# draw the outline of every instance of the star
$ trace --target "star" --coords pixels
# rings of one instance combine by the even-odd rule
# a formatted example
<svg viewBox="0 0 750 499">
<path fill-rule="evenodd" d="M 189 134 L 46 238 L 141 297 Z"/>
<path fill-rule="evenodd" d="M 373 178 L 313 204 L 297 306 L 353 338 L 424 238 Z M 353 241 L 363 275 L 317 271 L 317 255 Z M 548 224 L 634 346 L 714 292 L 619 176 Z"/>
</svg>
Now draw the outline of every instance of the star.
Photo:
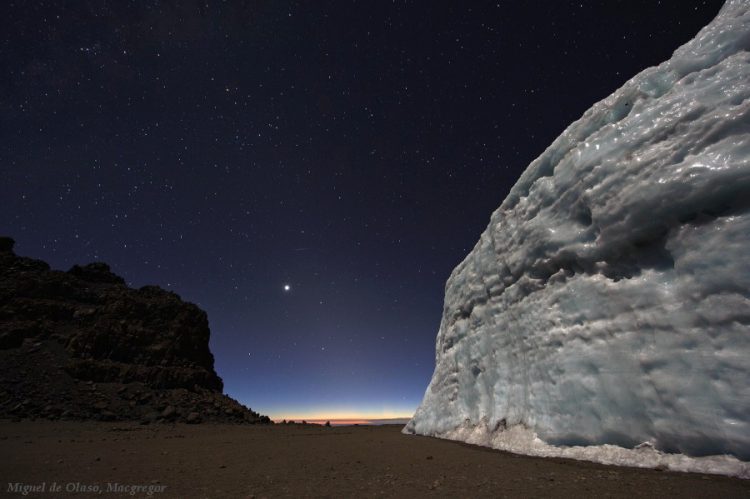
<svg viewBox="0 0 750 499">
<path fill-rule="evenodd" d="M 285 292 L 289 292 L 291 290 L 291 286 L 289 284 L 285 284 L 283 285 L 283 289 Z"/>
</svg>

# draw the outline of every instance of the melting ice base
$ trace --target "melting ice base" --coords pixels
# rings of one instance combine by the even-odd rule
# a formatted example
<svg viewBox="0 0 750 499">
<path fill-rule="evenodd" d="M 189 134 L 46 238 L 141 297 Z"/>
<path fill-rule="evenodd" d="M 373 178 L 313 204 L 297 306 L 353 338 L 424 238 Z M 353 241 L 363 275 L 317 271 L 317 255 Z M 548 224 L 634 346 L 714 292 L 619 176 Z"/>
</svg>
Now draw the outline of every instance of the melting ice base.
<svg viewBox="0 0 750 499">
<path fill-rule="evenodd" d="M 493 431 L 484 424 L 463 426 L 434 436 L 531 456 L 568 458 L 573 459 L 591 461 L 605 464 L 646 468 L 657 468 L 672 471 L 706 473 L 727 475 L 746 479 L 750 479 L 750 464 L 728 455 L 692 457 L 681 454 L 665 453 L 655 449 L 650 444 L 644 444 L 632 449 L 609 444 L 580 446 L 556 446 L 548 444 L 538 438 L 534 432 L 519 425 L 513 426 L 502 431 Z"/>
<path fill-rule="evenodd" d="M 445 437 L 528 454 L 561 456 L 615 463 L 747 476 L 750 456 L 750 186 L 750 0 L 728 0 L 716 19 L 660 66 L 644 70 L 569 126 L 539 158 L 532 162 L 496 212 L 475 247 L 447 281 L 443 315 L 436 346 L 436 369 L 422 402 L 403 432 Z M 726 455 L 735 457 L 684 457 Z"/>
</svg>

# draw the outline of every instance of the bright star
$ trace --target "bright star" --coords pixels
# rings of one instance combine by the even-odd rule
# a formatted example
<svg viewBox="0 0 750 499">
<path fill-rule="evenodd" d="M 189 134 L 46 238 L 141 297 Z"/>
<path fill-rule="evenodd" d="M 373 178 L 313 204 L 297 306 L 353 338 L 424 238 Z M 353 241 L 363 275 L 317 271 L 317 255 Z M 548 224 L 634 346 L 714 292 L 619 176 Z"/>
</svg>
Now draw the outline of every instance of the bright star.
<svg viewBox="0 0 750 499">
<path fill-rule="evenodd" d="M 289 284 L 285 284 L 283 287 L 283 289 L 286 293 L 287 292 L 291 290 L 291 286 Z"/>
</svg>

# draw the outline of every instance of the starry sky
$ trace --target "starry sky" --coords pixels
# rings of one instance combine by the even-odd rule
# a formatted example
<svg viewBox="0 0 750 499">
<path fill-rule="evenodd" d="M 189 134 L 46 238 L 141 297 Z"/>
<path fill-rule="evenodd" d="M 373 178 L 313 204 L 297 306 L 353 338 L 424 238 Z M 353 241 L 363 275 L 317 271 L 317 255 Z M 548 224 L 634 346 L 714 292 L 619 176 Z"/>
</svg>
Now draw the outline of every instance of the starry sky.
<svg viewBox="0 0 750 499">
<path fill-rule="evenodd" d="M 57 269 L 103 260 L 132 285 L 158 284 L 207 310 L 212 333 L 210 345 L 227 393 L 253 409 L 276 418 L 397 417 L 410 415 L 418 404 L 434 369 L 434 344 L 441 317 L 444 282 L 473 245 L 521 172 L 567 125 L 642 69 L 660 63 L 715 16 L 722 2 L 683 0 L 475 1 L 123 1 L 3 2 L 0 12 L 0 233 L 16 238 L 16 253 L 46 260 Z"/>
</svg>

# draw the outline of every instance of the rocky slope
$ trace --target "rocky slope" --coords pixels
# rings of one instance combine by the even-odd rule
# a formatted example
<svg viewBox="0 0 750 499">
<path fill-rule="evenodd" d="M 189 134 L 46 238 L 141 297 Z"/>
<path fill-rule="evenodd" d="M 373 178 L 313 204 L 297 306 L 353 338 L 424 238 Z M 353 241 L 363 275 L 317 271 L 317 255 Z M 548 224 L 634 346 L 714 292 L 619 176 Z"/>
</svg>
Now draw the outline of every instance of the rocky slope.
<svg viewBox="0 0 750 499">
<path fill-rule="evenodd" d="M 250 410 L 222 393 L 223 383 L 214 370 L 214 360 L 208 346 L 210 332 L 206 314 L 195 305 L 182 301 L 178 295 L 153 286 L 131 289 L 103 263 L 75 266 L 67 272 L 51 270 L 45 262 L 14 255 L 12 239 L 4 237 L 0 239 L 0 418 L 44 418 L 197 422 L 206 421 L 268 423 L 269 419 Z"/>
</svg>

